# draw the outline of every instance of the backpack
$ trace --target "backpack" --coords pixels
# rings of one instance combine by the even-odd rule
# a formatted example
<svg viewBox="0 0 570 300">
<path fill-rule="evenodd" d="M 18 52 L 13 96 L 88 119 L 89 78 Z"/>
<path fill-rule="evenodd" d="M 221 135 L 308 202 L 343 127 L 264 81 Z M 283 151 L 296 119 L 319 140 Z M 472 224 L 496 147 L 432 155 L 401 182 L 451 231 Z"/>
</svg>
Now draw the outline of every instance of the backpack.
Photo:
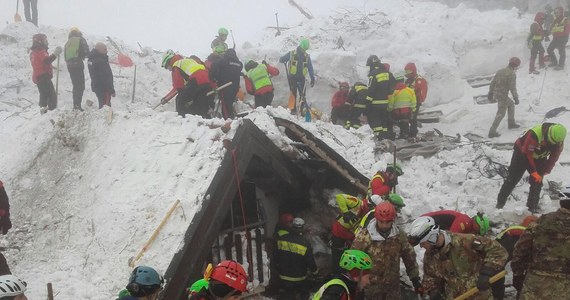
<svg viewBox="0 0 570 300">
<path fill-rule="evenodd" d="M 64 47 L 65 50 L 64 53 L 65 60 L 68 61 L 79 57 L 79 50 L 81 41 L 81 37 L 71 37 L 66 43 Z"/>
</svg>

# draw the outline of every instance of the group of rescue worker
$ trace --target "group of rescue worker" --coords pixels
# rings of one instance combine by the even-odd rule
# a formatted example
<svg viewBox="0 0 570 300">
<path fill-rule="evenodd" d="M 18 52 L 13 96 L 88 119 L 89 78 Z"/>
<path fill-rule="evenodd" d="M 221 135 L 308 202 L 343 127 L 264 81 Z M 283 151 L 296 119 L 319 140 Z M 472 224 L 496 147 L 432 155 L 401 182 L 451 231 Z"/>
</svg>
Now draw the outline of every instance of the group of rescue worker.
<svg viewBox="0 0 570 300">
<path fill-rule="evenodd" d="M 339 82 L 339 89 L 333 96 L 331 103 L 331 121 L 336 124 L 343 125 L 347 128 L 359 128 L 368 122 L 374 134 L 379 140 L 396 138 L 393 127 L 396 124 L 399 128 L 399 139 L 413 138 L 417 136 L 418 130 L 417 116 L 420 108 L 427 96 L 428 87 L 427 82 L 422 76 L 418 75 L 415 63 L 411 62 L 404 67 L 405 76 L 395 76 L 390 71 L 390 64 L 382 63 L 377 55 L 371 55 L 367 60 L 366 64 L 369 68 L 368 76 L 369 78 L 368 85 L 357 81 L 351 88 L 347 82 Z"/>
</svg>

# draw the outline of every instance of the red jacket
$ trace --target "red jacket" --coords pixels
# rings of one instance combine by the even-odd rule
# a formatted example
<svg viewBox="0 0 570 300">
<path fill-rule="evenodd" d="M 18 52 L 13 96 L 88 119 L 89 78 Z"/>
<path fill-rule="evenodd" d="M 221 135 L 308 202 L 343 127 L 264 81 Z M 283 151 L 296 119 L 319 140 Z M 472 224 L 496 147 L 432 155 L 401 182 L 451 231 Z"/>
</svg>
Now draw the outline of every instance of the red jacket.
<svg viewBox="0 0 570 300">
<path fill-rule="evenodd" d="M 369 196 L 376 195 L 383 196 L 388 195 L 392 187 L 385 182 L 388 178 L 387 174 L 384 172 L 377 172 L 373 177 L 369 184 Z"/>
<path fill-rule="evenodd" d="M 210 84 L 213 89 L 216 86 L 210 81 L 209 74 L 207 70 L 199 70 L 195 72 L 189 77 L 187 81 L 185 79 L 186 74 L 179 68 L 173 67 L 171 72 L 172 80 L 172 88 L 164 98 L 168 100 L 177 95 L 180 90 L 184 88 L 187 83 L 193 80 L 196 80 L 197 85 Z"/>
<path fill-rule="evenodd" d="M 527 170 L 529 173 L 538 172 L 542 175 L 550 174 L 563 149 L 563 144 L 557 144 L 553 145 L 547 142 L 545 137 L 543 142 L 539 146 L 537 136 L 532 130 L 528 130 L 524 135 L 516 140 L 515 145 L 527 159 L 530 168 Z M 544 123 L 542 126 L 543 136 L 547 137 L 548 129 L 553 123 Z M 545 154 L 549 158 L 534 159 L 533 154 Z M 537 163 L 541 169 L 537 171 Z"/>
<path fill-rule="evenodd" d="M 56 56 L 54 55 L 49 55 L 47 49 L 43 48 L 39 49 L 33 49 L 30 54 L 30 59 L 33 69 L 32 80 L 37 85 L 39 76 L 47 76 L 48 79 L 51 79 L 53 76 L 53 69 L 51 63 L 55 60 Z"/>
<path fill-rule="evenodd" d="M 427 96 L 428 89 L 428 85 L 426 80 L 422 77 L 418 75 L 412 78 L 408 78 L 406 81 L 406 84 L 415 91 L 417 102 L 421 103 L 420 104 L 424 102 Z"/>
<path fill-rule="evenodd" d="M 346 100 L 347 102 L 348 90 L 338 90 L 333 96 L 331 103 L 332 107 L 335 108 L 341 107 L 345 104 Z"/>
<path fill-rule="evenodd" d="M 273 92 L 274 88 L 273 89 L 273 84 L 266 86 L 263 87 L 258 90 L 255 90 L 252 80 L 248 77 L 246 76 L 245 75 L 244 80 L 246 87 L 246 91 L 251 94 L 257 96 L 263 95 L 270 92 Z M 268 74 L 272 77 L 279 75 L 279 69 L 275 67 L 268 64 L 266 64 Z"/>
<path fill-rule="evenodd" d="M 431 212 L 421 215 L 424 216 L 429 216 L 434 218 L 435 222 L 441 229 L 456 233 L 473 233 L 475 232 L 472 218 L 462 213 L 456 211 L 450 210 L 442 210 L 440 211 Z"/>
<path fill-rule="evenodd" d="M 570 34 L 570 19 L 569 21 L 567 17 L 563 17 L 560 19 L 558 18 L 554 20 L 553 24 L 551 26 L 551 31 L 554 26 L 558 24 L 563 23 L 564 29 L 564 31 L 560 32 L 552 32 L 552 34 L 554 38 L 561 37 L 568 37 Z"/>
</svg>

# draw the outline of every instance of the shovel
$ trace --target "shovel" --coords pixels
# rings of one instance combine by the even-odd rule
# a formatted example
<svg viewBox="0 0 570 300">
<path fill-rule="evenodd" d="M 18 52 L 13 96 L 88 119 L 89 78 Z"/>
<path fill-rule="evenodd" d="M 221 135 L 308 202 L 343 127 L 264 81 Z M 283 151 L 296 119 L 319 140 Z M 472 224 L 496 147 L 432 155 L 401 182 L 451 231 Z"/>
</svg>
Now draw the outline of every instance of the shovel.
<svg viewBox="0 0 570 300">
<path fill-rule="evenodd" d="M 18 23 L 22 21 L 21 17 L 18 12 L 19 12 L 19 1 L 21 0 L 16 0 L 17 4 L 17 8 L 16 12 L 14 16 L 14 22 Z"/>
</svg>

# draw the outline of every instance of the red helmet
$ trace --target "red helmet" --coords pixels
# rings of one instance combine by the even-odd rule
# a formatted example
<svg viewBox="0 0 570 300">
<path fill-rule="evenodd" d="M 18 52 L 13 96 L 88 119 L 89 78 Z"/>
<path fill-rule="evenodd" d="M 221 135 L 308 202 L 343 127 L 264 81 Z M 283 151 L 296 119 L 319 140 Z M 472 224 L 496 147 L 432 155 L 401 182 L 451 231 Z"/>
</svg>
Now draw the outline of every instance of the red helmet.
<svg viewBox="0 0 570 300">
<path fill-rule="evenodd" d="M 544 21 L 546 17 L 546 14 L 543 12 L 539 12 L 537 13 L 536 14 L 534 20 L 535 21 L 540 23 Z"/>
<path fill-rule="evenodd" d="M 387 222 L 392 221 L 394 221 L 396 217 L 396 210 L 394 206 L 390 202 L 384 201 L 377 205 L 375 209 L 374 216 L 377 221 Z"/>
<path fill-rule="evenodd" d="M 349 87 L 349 83 L 347 82 L 339 82 L 339 88 L 342 89 L 347 89 L 348 91 Z"/>
<path fill-rule="evenodd" d="M 290 227 L 291 225 L 292 220 L 293 222 L 294 217 L 292 214 L 288 213 L 284 213 L 280 215 L 279 219 L 279 223 L 281 226 Z"/>
<path fill-rule="evenodd" d="M 404 69 L 405 71 L 405 76 L 408 77 L 413 77 L 417 75 L 417 69 L 415 63 L 411 63 L 411 62 L 407 64 L 406 65 Z"/>
<path fill-rule="evenodd" d="M 563 16 L 564 12 L 564 11 L 563 7 L 559 6 L 561 7 L 556 7 L 554 10 L 554 14 L 559 17 Z"/>
<path fill-rule="evenodd" d="M 521 63 L 521 60 L 517 57 L 511 57 L 509 60 L 509 66 L 514 67 L 519 67 Z"/>
<path fill-rule="evenodd" d="M 382 64 L 386 72 L 387 71 L 389 72 L 390 70 L 390 66 L 391 68 L 390 64 L 386 63 L 384 63 Z"/>
<path fill-rule="evenodd" d="M 225 284 L 230 287 L 241 292 L 245 292 L 247 289 L 247 276 L 245 271 L 243 267 L 237 262 L 233 260 L 226 260 L 219 263 L 213 270 L 211 274 L 210 278 Z"/>
<path fill-rule="evenodd" d="M 533 215 L 530 215 L 526 217 L 522 220 L 521 226 L 528 227 L 531 223 L 535 223 L 538 219 L 539 218 Z"/>
</svg>

